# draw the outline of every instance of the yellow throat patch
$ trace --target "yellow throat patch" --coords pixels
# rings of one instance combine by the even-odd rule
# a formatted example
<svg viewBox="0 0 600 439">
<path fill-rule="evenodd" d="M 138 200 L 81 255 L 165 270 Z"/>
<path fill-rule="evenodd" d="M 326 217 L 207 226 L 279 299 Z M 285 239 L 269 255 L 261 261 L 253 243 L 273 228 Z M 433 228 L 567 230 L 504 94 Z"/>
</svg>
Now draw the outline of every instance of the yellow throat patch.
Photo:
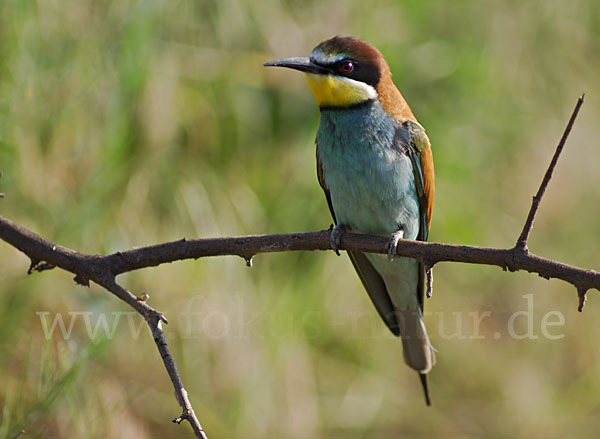
<svg viewBox="0 0 600 439">
<path fill-rule="evenodd" d="M 329 75 L 314 74 L 308 73 L 306 77 L 307 82 L 317 102 L 320 107 L 347 107 L 361 103 L 371 99 L 377 98 L 377 92 L 373 87 L 365 83 L 348 78 Z"/>
</svg>

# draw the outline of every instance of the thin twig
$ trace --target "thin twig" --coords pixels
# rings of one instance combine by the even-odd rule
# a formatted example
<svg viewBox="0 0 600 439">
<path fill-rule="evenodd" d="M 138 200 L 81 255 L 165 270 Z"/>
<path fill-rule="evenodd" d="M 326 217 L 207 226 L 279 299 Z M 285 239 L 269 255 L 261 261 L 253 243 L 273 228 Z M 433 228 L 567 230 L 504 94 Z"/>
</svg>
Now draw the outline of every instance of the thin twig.
<svg viewBox="0 0 600 439">
<path fill-rule="evenodd" d="M 162 323 L 168 323 L 164 316 L 147 305 L 143 299 L 147 295 L 141 295 L 142 298 L 135 296 L 115 282 L 114 277 L 109 276 L 108 278 L 92 279 L 109 291 L 129 303 L 129 298 L 132 296 L 142 309 L 135 308 L 145 319 L 150 328 L 155 343 L 173 386 L 176 399 L 182 409 L 182 414 L 177 418 L 179 423 L 186 419 L 190 424 L 196 437 L 200 439 L 208 439 L 194 411 L 185 388 L 178 372 L 177 366 L 170 352 L 162 326 Z"/>
<path fill-rule="evenodd" d="M 584 93 L 579 98 L 569 120 L 553 156 L 538 190 L 536 194 L 533 198 L 531 207 L 521 234 L 518 239 L 516 246 L 522 249 L 527 249 L 527 241 L 533 226 L 533 224 L 539 205 L 551 178 L 555 167 L 581 107 L 584 101 Z"/>
<path fill-rule="evenodd" d="M 17 439 L 26 432 L 24 431 L 26 430 L 22 429 L 13 436 L 12 435 L 11 439 Z"/>
</svg>

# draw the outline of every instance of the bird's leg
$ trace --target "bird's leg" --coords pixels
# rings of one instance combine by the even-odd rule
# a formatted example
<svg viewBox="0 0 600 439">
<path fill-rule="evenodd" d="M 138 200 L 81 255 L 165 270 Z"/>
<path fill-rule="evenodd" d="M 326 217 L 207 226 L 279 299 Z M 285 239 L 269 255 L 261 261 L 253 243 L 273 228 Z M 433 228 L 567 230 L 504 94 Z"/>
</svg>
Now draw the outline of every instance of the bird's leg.
<svg viewBox="0 0 600 439">
<path fill-rule="evenodd" d="M 391 235 L 387 245 L 388 257 L 389 260 L 393 260 L 397 255 L 397 247 L 399 240 L 404 239 L 404 229 L 400 227 L 400 229 L 393 233 Z"/>
<path fill-rule="evenodd" d="M 339 256 L 340 255 L 339 250 L 342 235 L 346 232 L 345 226 L 340 224 L 334 227 L 331 231 L 330 238 L 330 244 L 335 253 Z"/>
</svg>

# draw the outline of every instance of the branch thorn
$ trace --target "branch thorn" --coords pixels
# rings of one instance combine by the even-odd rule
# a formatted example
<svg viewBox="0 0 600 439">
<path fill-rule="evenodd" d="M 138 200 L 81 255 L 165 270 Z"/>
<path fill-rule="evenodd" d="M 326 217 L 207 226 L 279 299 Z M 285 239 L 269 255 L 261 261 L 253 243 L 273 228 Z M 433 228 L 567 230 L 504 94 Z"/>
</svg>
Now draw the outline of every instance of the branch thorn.
<svg viewBox="0 0 600 439">
<path fill-rule="evenodd" d="M 41 261 L 32 259 L 31 262 L 30 266 L 26 274 L 30 274 L 35 271 L 39 272 L 52 269 L 56 266 L 52 264 L 45 261 Z"/>
<path fill-rule="evenodd" d="M 185 411 L 178 417 L 173 419 L 172 422 L 178 424 L 182 424 L 180 423 L 189 418 L 189 412 Z"/>
<path fill-rule="evenodd" d="M 90 286 L 89 279 L 81 274 L 77 274 L 74 279 L 75 283 L 76 283 L 83 286 L 88 287 Z"/>
<path fill-rule="evenodd" d="M 426 295 L 427 299 L 432 297 L 433 283 L 433 266 L 429 264 L 424 264 L 426 279 Z"/>
<path fill-rule="evenodd" d="M 161 313 L 155 311 L 157 315 L 157 326 L 161 324 L 161 322 L 166 324 L 170 324 L 169 323 L 166 317 Z M 161 329 L 162 331 L 162 328 Z"/>
<path fill-rule="evenodd" d="M 27 274 L 30 275 L 35 269 L 35 268 L 40 262 L 39 260 L 32 258 L 30 260 L 30 265 L 27 271 Z"/>
<path fill-rule="evenodd" d="M 587 289 L 586 289 L 582 287 L 578 287 L 578 293 L 579 299 L 578 312 L 582 312 L 586 302 L 587 302 Z"/>
</svg>

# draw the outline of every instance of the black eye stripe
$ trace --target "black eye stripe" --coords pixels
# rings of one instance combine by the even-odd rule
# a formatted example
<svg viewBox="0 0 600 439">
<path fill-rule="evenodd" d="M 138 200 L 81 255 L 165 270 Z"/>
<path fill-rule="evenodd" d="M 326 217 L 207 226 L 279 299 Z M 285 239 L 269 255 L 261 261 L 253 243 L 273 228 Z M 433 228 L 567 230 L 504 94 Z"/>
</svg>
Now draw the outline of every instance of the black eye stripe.
<svg viewBox="0 0 600 439">
<path fill-rule="evenodd" d="M 367 63 L 351 60 L 345 60 L 340 62 L 336 65 L 335 74 L 350 78 L 358 81 L 363 82 L 376 88 L 380 79 L 380 75 L 377 67 Z M 344 68 L 346 63 L 351 63 L 352 67 L 349 71 Z"/>
<path fill-rule="evenodd" d="M 334 63 L 326 63 L 318 62 L 315 58 L 311 58 L 311 61 L 315 64 L 327 69 L 331 74 L 345 77 L 366 83 L 376 89 L 380 79 L 380 74 L 377 66 L 366 62 L 348 58 L 342 60 Z M 351 70 L 346 72 L 342 70 L 343 65 L 348 62 L 352 63 L 353 67 Z"/>
</svg>

